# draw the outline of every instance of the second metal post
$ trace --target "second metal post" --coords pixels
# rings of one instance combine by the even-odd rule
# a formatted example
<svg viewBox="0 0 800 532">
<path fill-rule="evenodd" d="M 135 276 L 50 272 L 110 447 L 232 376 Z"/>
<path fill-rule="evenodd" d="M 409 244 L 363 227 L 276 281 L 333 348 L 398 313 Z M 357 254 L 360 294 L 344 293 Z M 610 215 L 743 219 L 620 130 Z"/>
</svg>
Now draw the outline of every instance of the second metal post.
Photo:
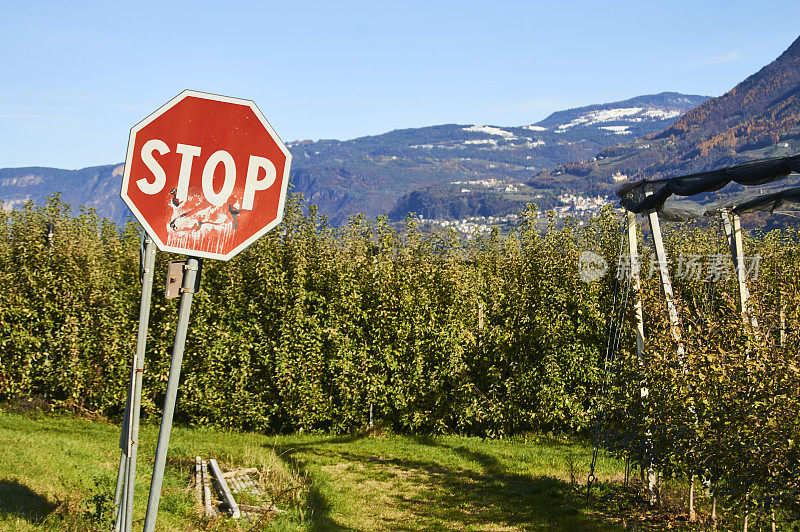
<svg viewBox="0 0 800 532">
<path fill-rule="evenodd" d="M 193 295 L 196 289 L 196 281 L 200 263 L 200 259 L 189 257 L 186 263 L 176 331 L 173 346 L 162 419 L 160 429 L 144 527 L 144 532 L 154 532 L 163 479 L 165 464 L 176 400 L 181 367 Z"/>
</svg>

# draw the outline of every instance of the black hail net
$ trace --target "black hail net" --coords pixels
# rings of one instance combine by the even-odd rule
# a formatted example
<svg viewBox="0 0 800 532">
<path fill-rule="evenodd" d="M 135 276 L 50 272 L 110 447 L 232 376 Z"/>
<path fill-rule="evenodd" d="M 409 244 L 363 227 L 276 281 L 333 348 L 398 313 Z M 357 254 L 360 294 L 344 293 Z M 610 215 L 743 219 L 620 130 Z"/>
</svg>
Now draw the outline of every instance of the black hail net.
<svg viewBox="0 0 800 532">
<path fill-rule="evenodd" d="M 776 182 L 788 179 L 795 184 L 800 180 L 800 154 L 788 157 L 764 159 L 725 168 L 659 180 L 643 180 L 622 186 L 615 192 L 620 198 L 620 204 L 628 210 L 635 213 L 658 212 L 660 218 L 669 221 L 683 221 L 716 215 L 722 210 L 729 210 L 737 214 L 759 210 L 774 212 L 782 206 L 791 203 L 800 203 L 800 187 L 785 188 L 781 190 L 775 188 Z M 707 202 L 707 193 L 723 191 L 722 197 L 714 193 L 713 200 Z M 697 201 L 677 199 L 673 196 L 696 196 Z M 747 191 L 746 187 L 761 186 L 758 192 Z"/>
</svg>

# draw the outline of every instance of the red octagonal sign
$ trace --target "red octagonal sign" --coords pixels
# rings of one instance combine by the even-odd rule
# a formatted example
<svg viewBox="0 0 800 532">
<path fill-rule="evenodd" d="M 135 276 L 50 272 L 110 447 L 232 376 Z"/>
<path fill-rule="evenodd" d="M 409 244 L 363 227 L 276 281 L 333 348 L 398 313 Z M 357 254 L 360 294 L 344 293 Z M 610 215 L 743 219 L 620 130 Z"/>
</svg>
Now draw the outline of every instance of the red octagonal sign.
<svg viewBox="0 0 800 532">
<path fill-rule="evenodd" d="M 200 257 L 228 260 L 279 223 L 283 215 L 291 155 L 270 125 L 252 101 L 186 90 L 131 129 L 122 186 L 121 197 L 161 250 Z"/>
</svg>

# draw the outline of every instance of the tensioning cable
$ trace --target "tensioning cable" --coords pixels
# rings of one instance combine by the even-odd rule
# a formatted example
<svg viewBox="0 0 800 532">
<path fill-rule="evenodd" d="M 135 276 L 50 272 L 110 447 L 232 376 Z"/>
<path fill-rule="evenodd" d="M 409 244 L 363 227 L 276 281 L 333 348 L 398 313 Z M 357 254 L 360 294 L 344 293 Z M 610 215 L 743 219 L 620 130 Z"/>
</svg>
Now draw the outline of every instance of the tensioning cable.
<svg viewBox="0 0 800 532">
<path fill-rule="evenodd" d="M 604 364 L 599 396 L 600 401 L 595 425 L 593 453 L 589 473 L 587 477 L 587 504 L 589 499 L 591 487 L 597 478 L 594 474 L 599 451 L 603 414 L 603 400 L 607 389 L 609 377 L 609 371 L 615 360 L 621 341 L 624 321 L 629 301 L 630 291 L 630 275 L 621 276 L 620 272 L 616 272 L 613 293 L 611 314 L 608 331 Z M 620 242 L 618 256 L 621 257 L 624 243 L 624 229 L 620 228 Z M 618 295 L 621 303 L 617 306 Z"/>
</svg>

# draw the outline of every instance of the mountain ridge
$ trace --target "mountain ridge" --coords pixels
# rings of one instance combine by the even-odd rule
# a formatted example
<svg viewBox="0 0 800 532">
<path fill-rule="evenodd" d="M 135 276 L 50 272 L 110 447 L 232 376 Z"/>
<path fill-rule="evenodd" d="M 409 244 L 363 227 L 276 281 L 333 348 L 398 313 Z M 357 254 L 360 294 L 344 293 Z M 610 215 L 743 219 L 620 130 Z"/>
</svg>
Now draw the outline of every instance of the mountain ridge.
<svg viewBox="0 0 800 532">
<path fill-rule="evenodd" d="M 293 191 L 303 193 L 307 203 L 315 203 L 333 225 L 345 224 L 351 215 L 362 213 L 371 218 L 392 212 L 399 217 L 398 205 L 403 197 L 413 191 L 439 187 L 451 187 L 454 194 L 467 194 L 451 184 L 460 181 L 502 183 L 502 188 L 521 185 L 542 168 L 553 167 L 560 163 L 587 157 L 604 147 L 617 144 L 620 138 L 639 137 L 660 129 L 708 97 L 664 93 L 558 111 L 536 124 L 509 127 L 492 125 L 448 124 L 403 129 L 343 141 L 330 139 L 314 141 L 300 140 L 286 143 L 293 155 L 292 174 Z M 67 203 L 97 208 L 99 214 L 122 224 L 130 214 L 119 198 L 122 165 L 112 164 L 74 170 L 52 169 L 44 167 L 0 168 L 0 199 L 7 207 L 18 207 L 28 199 L 40 204 L 46 196 L 58 191 Z M 486 197 L 492 209 L 524 203 L 526 197 L 516 197 L 512 203 Z M 456 198 L 460 204 L 482 205 L 475 201 Z M 591 112 L 625 110 L 592 117 Z M 635 116 L 650 108 L 654 109 L 649 115 Z M 553 116 L 564 118 L 561 124 L 553 122 Z M 683 102 L 673 102 L 676 96 L 686 98 Z M 642 107 L 641 111 L 631 112 L 632 107 Z"/>
<path fill-rule="evenodd" d="M 723 95 L 706 101 L 684 114 L 663 131 L 651 134 L 623 145 L 604 148 L 594 157 L 581 162 L 561 165 L 553 169 L 540 172 L 533 181 L 551 178 L 558 173 L 612 186 L 612 176 L 616 173 L 627 175 L 631 179 L 655 179 L 709 170 L 761 158 L 786 155 L 800 151 L 800 37 L 775 59 L 743 80 Z"/>
</svg>

